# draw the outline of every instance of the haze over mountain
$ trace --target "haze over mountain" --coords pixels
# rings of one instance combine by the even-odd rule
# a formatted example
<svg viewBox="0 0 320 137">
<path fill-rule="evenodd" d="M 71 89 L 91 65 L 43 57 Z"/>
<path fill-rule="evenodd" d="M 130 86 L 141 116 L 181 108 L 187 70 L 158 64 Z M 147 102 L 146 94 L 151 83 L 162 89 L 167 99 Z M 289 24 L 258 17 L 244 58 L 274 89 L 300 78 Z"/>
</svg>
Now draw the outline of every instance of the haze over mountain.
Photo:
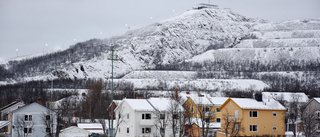
<svg viewBox="0 0 320 137">
<path fill-rule="evenodd" d="M 190 10 L 179 16 L 149 25 L 139 29 L 131 30 L 122 35 L 114 36 L 107 39 L 93 39 L 75 44 L 66 50 L 48 54 L 41 54 L 19 58 L 2 63 L 0 73 L 1 85 L 38 80 L 65 79 L 73 80 L 84 79 L 97 79 L 101 78 L 107 80 L 111 79 L 111 47 L 114 47 L 115 53 L 120 60 L 114 62 L 114 76 L 117 82 L 131 83 L 133 89 L 158 90 L 170 90 L 177 87 L 183 90 L 199 90 L 222 91 L 232 90 L 251 91 L 260 91 L 266 89 L 285 91 L 301 91 L 308 90 L 313 91 L 319 89 L 320 51 L 320 20 L 316 19 L 279 22 L 271 22 L 261 19 L 251 18 L 235 13 L 230 10 L 225 10 L 214 7 Z"/>
</svg>

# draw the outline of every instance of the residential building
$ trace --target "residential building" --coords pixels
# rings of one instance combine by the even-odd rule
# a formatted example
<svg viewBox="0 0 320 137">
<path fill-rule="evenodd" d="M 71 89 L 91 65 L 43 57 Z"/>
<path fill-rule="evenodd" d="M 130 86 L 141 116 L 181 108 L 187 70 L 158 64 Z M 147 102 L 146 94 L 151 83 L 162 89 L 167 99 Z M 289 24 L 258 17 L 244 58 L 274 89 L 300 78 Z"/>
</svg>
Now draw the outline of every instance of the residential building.
<svg viewBox="0 0 320 137">
<path fill-rule="evenodd" d="M 301 123 L 302 123 L 301 127 L 305 129 L 303 129 L 301 130 L 305 132 L 304 134 L 307 135 L 305 134 L 316 136 L 320 136 L 320 98 L 311 98 L 302 108 L 302 114 Z"/>
<path fill-rule="evenodd" d="M 18 99 L 5 106 L 1 108 L 0 109 L 0 134 L 6 134 L 11 131 L 10 130 L 10 129 L 8 125 L 10 124 L 10 119 L 9 114 L 13 111 L 19 109 L 19 108 L 24 106 L 25 104 Z"/>
<path fill-rule="evenodd" d="M 269 99 L 264 101 L 258 101 L 253 99 L 245 98 L 229 98 L 220 108 L 222 118 L 221 119 L 221 132 L 218 132 L 217 135 L 219 137 L 225 137 L 227 133 L 229 137 L 230 136 L 265 136 L 263 135 L 272 136 L 285 135 L 285 122 L 284 124 L 285 117 L 285 113 L 286 109 L 277 101 L 273 99 Z"/>
<path fill-rule="evenodd" d="M 308 96 L 304 93 L 299 92 L 301 93 L 282 92 L 262 92 L 262 99 L 265 100 L 269 99 L 270 98 L 274 99 L 278 101 L 287 109 L 286 114 L 286 121 L 285 119 L 286 127 L 286 134 L 293 134 L 294 131 L 297 134 L 302 131 L 299 129 L 301 115 L 301 111 L 300 111 L 302 106 L 309 101 L 309 100 Z"/>
<path fill-rule="evenodd" d="M 118 123 L 116 131 L 116 136 L 128 136 L 132 137 L 139 136 L 144 136 L 153 137 L 162 135 L 168 137 L 173 136 L 173 134 L 179 134 L 179 130 L 178 127 L 181 126 L 183 127 L 185 125 L 179 125 L 178 119 L 183 117 L 183 107 L 177 102 L 173 100 L 166 98 L 152 98 L 150 99 L 124 99 L 118 106 L 115 110 L 116 114 L 116 120 Z M 172 125 L 173 121 L 177 122 L 175 126 L 173 127 L 177 127 L 173 133 Z"/>
<path fill-rule="evenodd" d="M 42 137 L 46 136 L 50 134 L 53 136 L 55 136 L 57 124 L 57 116 L 55 112 L 35 102 L 24 106 L 10 113 L 11 123 L 10 128 L 10 132 L 12 137 L 26 136 L 35 137 Z"/>
</svg>

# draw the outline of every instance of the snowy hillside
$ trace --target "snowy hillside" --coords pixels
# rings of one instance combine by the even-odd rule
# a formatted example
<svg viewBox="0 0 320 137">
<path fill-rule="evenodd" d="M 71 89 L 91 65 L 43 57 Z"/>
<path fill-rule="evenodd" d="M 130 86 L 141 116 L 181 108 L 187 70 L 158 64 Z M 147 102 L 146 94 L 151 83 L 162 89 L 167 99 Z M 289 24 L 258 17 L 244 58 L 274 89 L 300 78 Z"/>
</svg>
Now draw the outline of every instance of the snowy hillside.
<svg viewBox="0 0 320 137">
<path fill-rule="evenodd" d="M 274 23 L 259 19 L 250 18 L 234 13 L 230 10 L 225 10 L 214 8 L 206 8 L 198 10 L 190 10 L 176 17 L 152 24 L 142 28 L 128 31 L 124 34 L 101 40 L 94 39 L 72 45 L 69 49 L 45 55 L 35 56 L 21 60 L 11 60 L 0 66 L 1 83 L 5 84 L 25 81 L 55 79 L 69 79 L 73 80 L 84 79 L 111 79 L 111 47 L 114 47 L 117 61 L 114 61 L 114 76 L 117 82 L 122 81 L 132 83 L 136 89 L 169 89 L 177 86 L 191 90 L 245 90 L 249 89 L 262 90 L 266 88 L 271 88 L 269 84 L 273 81 L 270 75 L 290 71 L 319 71 L 320 49 L 320 20 L 287 21 Z M 312 80 L 317 81 L 318 76 L 311 76 L 318 73 L 310 73 Z M 252 76 L 252 71 L 261 73 Z M 268 74 L 271 70 L 273 74 Z"/>
</svg>

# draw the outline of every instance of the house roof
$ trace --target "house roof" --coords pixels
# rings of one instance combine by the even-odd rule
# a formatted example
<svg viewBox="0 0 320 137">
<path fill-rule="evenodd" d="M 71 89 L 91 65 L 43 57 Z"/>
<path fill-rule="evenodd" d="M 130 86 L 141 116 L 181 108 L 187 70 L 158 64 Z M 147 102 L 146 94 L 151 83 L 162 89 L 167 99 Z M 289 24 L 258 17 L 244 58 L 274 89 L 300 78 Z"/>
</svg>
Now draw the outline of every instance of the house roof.
<svg viewBox="0 0 320 137">
<path fill-rule="evenodd" d="M 169 107 L 172 107 L 172 103 L 175 101 L 169 98 L 151 98 L 147 100 L 154 108 L 155 109 L 159 111 L 167 111 L 171 108 Z M 180 110 L 183 110 L 183 108 L 179 103 L 178 105 Z"/>
<path fill-rule="evenodd" d="M 268 98 L 270 97 L 277 100 L 280 99 L 284 100 L 288 102 L 293 102 L 295 96 L 298 97 L 298 102 L 304 102 L 304 103 L 309 101 L 309 100 L 308 96 L 304 93 L 299 93 L 283 92 L 262 92 L 263 96 L 264 97 Z"/>
<path fill-rule="evenodd" d="M 76 129 L 77 132 L 81 132 L 79 131 L 84 132 L 85 132 L 89 133 L 90 132 L 82 128 L 80 128 L 76 126 L 73 126 L 60 130 L 61 133 L 71 131 L 74 129 Z"/>
<path fill-rule="evenodd" d="M 320 104 L 320 98 L 312 98 L 315 100 Z"/>
<path fill-rule="evenodd" d="M 212 103 L 213 104 L 216 106 L 220 106 L 229 98 L 227 97 L 208 97 L 208 98 Z"/>
<path fill-rule="evenodd" d="M 191 117 L 190 122 L 188 121 L 186 121 L 186 124 L 190 124 L 191 123 L 191 124 L 195 124 L 199 126 L 203 125 L 202 124 L 203 119 L 202 121 L 201 118 L 192 118 Z M 208 126 L 209 128 L 213 128 L 220 129 L 221 127 L 221 123 L 214 122 L 210 122 Z M 206 127 L 206 124 L 205 125 Z"/>
<path fill-rule="evenodd" d="M 229 98 L 219 109 L 221 110 L 229 101 L 233 100 L 240 108 L 245 109 L 255 109 L 272 110 L 286 110 L 284 106 L 283 106 L 277 101 L 273 99 L 268 100 L 268 102 L 258 102 L 257 100 L 249 98 Z"/>
<path fill-rule="evenodd" d="M 18 105 L 23 105 L 25 104 L 19 101 L 14 101 L 9 104 L 1 108 L 0 107 L 0 111 L 2 111 L 13 106 Z"/>
<path fill-rule="evenodd" d="M 103 129 L 101 124 L 99 123 L 78 123 L 77 125 L 78 127 L 88 131 L 91 133 L 103 133 Z"/>
<path fill-rule="evenodd" d="M 39 104 L 36 102 L 26 105 L 24 105 L 24 106 L 16 110 L 12 111 L 12 113 L 16 113 L 20 111 L 24 110 L 24 109 L 34 105 L 38 107 L 40 107 L 50 111 L 53 113 L 57 113 L 49 109 L 44 106 Z"/>
<path fill-rule="evenodd" d="M 153 111 L 154 109 L 146 99 L 124 99 L 123 102 L 127 102 L 128 104 L 133 110 L 138 111 Z"/>
</svg>

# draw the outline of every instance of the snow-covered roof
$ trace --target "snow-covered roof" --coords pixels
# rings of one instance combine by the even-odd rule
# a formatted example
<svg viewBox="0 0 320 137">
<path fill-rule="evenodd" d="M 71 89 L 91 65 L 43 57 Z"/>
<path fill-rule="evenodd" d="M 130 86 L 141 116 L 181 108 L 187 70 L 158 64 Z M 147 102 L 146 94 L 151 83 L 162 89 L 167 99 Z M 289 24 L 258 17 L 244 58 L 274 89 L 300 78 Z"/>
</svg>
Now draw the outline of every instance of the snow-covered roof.
<svg viewBox="0 0 320 137">
<path fill-rule="evenodd" d="M 229 98 L 227 97 L 208 97 L 208 98 L 212 103 L 214 106 L 220 106 Z"/>
<path fill-rule="evenodd" d="M 91 133 L 103 133 L 103 129 L 101 124 L 99 123 L 78 123 L 77 125 L 78 127 L 86 130 L 90 132 Z"/>
<path fill-rule="evenodd" d="M 312 98 L 315 100 L 319 103 L 320 103 L 320 98 Z"/>
<path fill-rule="evenodd" d="M 169 98 L 151 98 L 147 100 L 149 101 L 149 102 L 154 108 L 155 109 L 159 111 L 168 111 L 172 105 L 173 102 L 174 104 L 174 100 L 173 100 Z M 180 109 L 180 110 L 184 110 L 183 109 L 182 105 L 178 104 L 178 105 Z"/>
<path fill-rule="evenodd" d="M 149 103 L 146 99 L 124 99 L 123 101 L 128 103 L 128 104 L 133 110 L 138 111 L 154 111 L 154 109 Z"/>
<path fill-rule="evenodd" d="M 71 131 L 84 132 L 90 132 L 82 128 L 75 126 L 71 126 L 69 127 L 68 127 L 64 129 L 60 130 L 60 132 L 67 132 Z"/>
<path fill-rule="evenodd" d="M 185 102 L 187 99 L 188 98 L 192 99 L 193 102 L 198 105 L 213 105 L 212 102 L 206 97 L 210 97 L 210 95 L 208 94 L 196 92 L 190 92 L 186 93 L 179 93 L 179 94 Z"/>
<path fill-rule="evenodd" d="M 201 118 L 191 118 L 190 121 L 191 124 L 195 124 L 199 126 L 203 125 L 202 124 L 202 122 Z M 221 123 L 214 122 L 210 122 L 209 124 L 209 128 L 213 128 L 220 129 L 221 127 Z M 186 124 L 189 124 L 189 121 L 186 121 Z"/>
<path fill-rule="evenodd" d="M 275 110 L 286 110 L 284 106 L 283 106 L 277 101 L 273 99 L 268 100 L 268 102 L 258 102 L 257 100 L 249 98 L 230 98 L 231 101 L 232 99 L 240 108 L 245 109 L 258 109 Z M 230 99 L 228 99 L 224 104 L 228 102 L 229 100 Z"/>
<path fill-rule="evenodd" d="M 283 92 L 262 92 L 262 97 L 266 99 L 270 97 L 277 100 L 280 99 L 284 100 L 288 102 L 293 102 L 295 98 L 297 98 L 299 102 L 308 102 L 309 98 L 308 97 L 305 93 L 299 93 Z"/>
</svg>

